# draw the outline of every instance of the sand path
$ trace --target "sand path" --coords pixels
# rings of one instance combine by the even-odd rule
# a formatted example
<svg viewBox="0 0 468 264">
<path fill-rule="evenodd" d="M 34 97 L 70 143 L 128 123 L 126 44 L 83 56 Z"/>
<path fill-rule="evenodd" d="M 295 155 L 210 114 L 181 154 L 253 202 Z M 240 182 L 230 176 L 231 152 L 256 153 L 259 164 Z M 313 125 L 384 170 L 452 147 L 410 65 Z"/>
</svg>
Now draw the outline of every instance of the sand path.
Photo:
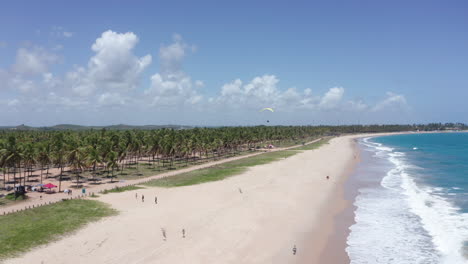
<svg viewBox="0 0 468 264">
<path fill-rule="evenodd" d="M 331 139 L 330 143 L 316 150 L 309 150 L 273 163 L 253 167 L 243 174 L 220 181 L 191 186 L 167 189 L 163 188 L 149 188 L 136 191 L 103 195 L 98 199 L 119 210 L 120 214 L 91 224 L 71 235 L 51 244 L 36 249 L 16 259 L 10 259 L 6 263 L 168 263 L 295 263 L 299 258 L 291 253 L 293 245 L 297 246 L 299 256 L 306 248 L 310 257 L 308 263 L 316 263 L 320 252 L 326 244 L 326 235 L 312 247 L 304 244 L 311 235 L 324 233 L 319 231 L 330 225 L 333 214 L 333 205 L 329 204 L 345 176 L 344 172 L 353 158 L 353 143 L 350 136 Z M 162 227 L 167 235 L 167 241 L 163 240 Z M 182 229 L 186 229 L 186 238 L 182 238 Z M 145 195 L 145 202 L 141 202 L 141 195 Z M 158 199 L 158 204 L 153 203 L 156 195 Z M 325 179 L 326 174 L 330 176 L 330 180 Z M 137 192 L 140 198 L 135 198 Z"/>
</svg>

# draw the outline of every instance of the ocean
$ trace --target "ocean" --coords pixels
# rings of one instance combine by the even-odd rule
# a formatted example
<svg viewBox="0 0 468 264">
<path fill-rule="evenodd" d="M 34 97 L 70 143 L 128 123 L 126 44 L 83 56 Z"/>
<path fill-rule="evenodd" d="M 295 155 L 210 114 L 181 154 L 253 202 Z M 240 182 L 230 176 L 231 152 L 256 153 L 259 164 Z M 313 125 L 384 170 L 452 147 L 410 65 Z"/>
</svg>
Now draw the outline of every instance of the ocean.
<svg viewBox="0 0 468 264">
<path fill-rule="evenodd" d="M 361 151 L 361 160 L 352 177 L 357 182 L 358 192 L 354 202 L 355 208 L 355 223 L 350 228 L 346 250 L 353 264 L 369 263 L 428 264 L 436 263 L 449 264 L 468 263 L 468 133 L 434 133 L 432 134 L 409 134 L 363 138 L 358 141 Z"/>
</svg>

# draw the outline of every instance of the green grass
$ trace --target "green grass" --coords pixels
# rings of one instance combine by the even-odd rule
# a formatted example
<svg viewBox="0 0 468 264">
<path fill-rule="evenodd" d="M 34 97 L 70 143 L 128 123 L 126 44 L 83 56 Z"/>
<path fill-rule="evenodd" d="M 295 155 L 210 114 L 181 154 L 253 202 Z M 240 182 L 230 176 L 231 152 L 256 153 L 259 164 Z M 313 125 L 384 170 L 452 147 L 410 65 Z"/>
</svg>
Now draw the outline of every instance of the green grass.
<svg viewBox="0 0 468 264">
<path fill-rule="evenodd" d="M 249 167 L 268 163 L 285 158 L 289 157 L 297 153 L 297 151 L 292 151 L 286 150 L 284 151 L 271 152 L 259 155 L 221 164 L 208 168 L 180 174 L 165 178 L 153 180 L 142 185 L 154 187 L 154 186 L 161 187 L 175 187 L 193 185 L 213 181 L 223 180 L 223 179 L 242 173 Z"/>
<path fill-rule="evenodd" d="M 193 185 L 213 181 L 223 180 L 224 179 L 242 173 L 249 167 L 270 163 L 278 160 L 292 156 L 303 150 L 310 150 L 318 148 L 325 144 L 327 144 L 331 138 L 325 138 L 317 142 L 288 150 L 270 152 L 225 163 L 208 168 L 180 174 L 165 178 L 152 180 L 142 185 L 153 187 L 155 186 L 160 187 L 175 187 Z"/>
<path fill-rule="evenodd" d="M 311 144 L 305 145 L 291 149 L 294 150 L 309 150 L 316 149 L 320 147 L 325 144 L 328 144 L 331 138 L 332 137 L 327 137 L 329 138 L 324 138 L 317 142 Z"/>
<path fill-rule="evenodd" d="M 143 189 L 144 188 L 140 186 L 130 185 L 128 186 L 122 187 L 118 187 L 108 190 L 106 190 L 102 192 L 103 194 L 112 193 L 118 193 L 122 192 L 135 190 L 139 189 Z"/>
<path fill-rule="evenodd" d="M 82 227 L 89 222 L 98 220 L 103 217 L 116 214 L 116 210 L 101 202 L 90 200 L 65 200 L 65 201 L 54 204 L 23 211 L 2 216 L 0 216 L 0 259 L 18 255 L 36 246 L 42 245 L 57 239 L 61 236 L 76 230 Z"/>
<path fill-rule="evenodd" d="M 28 199 L 27 195 L 23 194 L 24 195 L 19 195 L 19 196 L 15 198 L 15 194 L 14 192 L 12 193 L 7 194 L 4 198 L 11 201 L 19 201 Z"/>
<path fill-rule="evenodd" d="M 1 198 L 0 199 L 0 206 L 6 205 L 11 203 L 24 201 L 24 200 L 28 199 L 27 195 L 24 195 L 18 196 L 16 200 L 15 201 L 15 197 L 14 193 L 10 193 L 5 196 Z"/>
<path fill-rule="evenodd" d="M 212 162 L 214 159 L 199 161 L 195 164 L 190 162 L 188 164 L 184 161 L 174 161 L 172 168 L 169 165 L 169 161 L 164 168 L 161 161 L 159 167 L 157 162 L 154 163 L 146 161 L 140 161 L 138 168 L 135 164 L 125 167 L 122 174 L 120 170 L 114 172 L 114 181 L 125 180 L 130 180 L 141 179 L 175 170 L 192 167 L 193 166 L 202 164 L 208 162 Z M 105 176 L 109 175 L 106 172 L 100 171 L 101 175 L 97 175 L 98 178 L 102 178 L 104 183 L 111 180 Z M 92 172 L 87 171 L 79 174 L 84 177 L 92 178 Z M 247 151 L 242 151 L 235 155 L 238 156 L 245 155 L 253 152 Z M 76 177 L 75 179 L 74 175 L 70 175 L 72 182 L 75 182 Z M 227 157 L 223 157 L 220 159 L 229 158 Z"/>
</svg>

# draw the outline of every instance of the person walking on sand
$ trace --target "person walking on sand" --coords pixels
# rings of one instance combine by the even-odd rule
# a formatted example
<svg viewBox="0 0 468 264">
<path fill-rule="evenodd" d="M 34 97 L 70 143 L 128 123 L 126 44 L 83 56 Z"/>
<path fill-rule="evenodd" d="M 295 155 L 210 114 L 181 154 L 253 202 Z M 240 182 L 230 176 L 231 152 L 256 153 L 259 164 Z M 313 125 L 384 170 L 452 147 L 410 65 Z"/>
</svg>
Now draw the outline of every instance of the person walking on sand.
<svg viewBox="0 0 468 264">
<path fill-rule="evenodd" d="M 326 179 L 329 180 L 329 176 L 327 174 Z"/>
<path fill-rule="evenodd" d="M 155 204 L 157 204 L 157 196 L 155 196 Z"/>
<path fill-rule="evenodd" d="M 144 195 L 142 195 L 142 202 L 144 202 Z"/>
<path fill-rule="evenodd" d="M 166 241 L 166 232 L 164 228 L 161 228 L 162 233 L 163 237 L 163 240 Z"/>
<path fill-rule="evenodd" d="M 295 244 L 292 250 L 293 251 L 293 255 L 296 255 L 297 251 L 296 245 Z"/>
<path fill-rule="evenodd" d="M 185 238 L 185 229 L 182 229 L 182 237 Z"/>
<path fill-rule="evenodd" d="M 138 199 L 138 193 L 135 193 L 135 198 Z"/>
</svg>

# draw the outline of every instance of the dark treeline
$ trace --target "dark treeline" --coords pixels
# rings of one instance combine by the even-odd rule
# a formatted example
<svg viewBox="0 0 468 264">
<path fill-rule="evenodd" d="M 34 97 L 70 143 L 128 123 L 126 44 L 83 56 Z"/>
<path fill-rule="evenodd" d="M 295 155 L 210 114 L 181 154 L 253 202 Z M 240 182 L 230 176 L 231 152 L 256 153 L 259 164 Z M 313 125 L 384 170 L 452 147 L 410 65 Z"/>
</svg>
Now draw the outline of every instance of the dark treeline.
<svg viewBox="0 0 468 264">
<path fill-rule="evenodd" d="M 259 147 L 267 144 L 280 145 L 302 143 L 323 136 L 333 136 L 348 133 L 364 133 L 410 131 L 425 131 L 455 129 L 466 129 L 465 124 L 434 124 L 423 125 L 375 125 L 327 126 L 268 126 L 246 127 L 197 128 L 180 130 L 168 129 L 146 130 L 120 130 L 52 131 L 36 131 L 0 130 L 0 167 L 3 177 L 3 188 L 8 183 L 12 184 L 19 183 L 25 185 L 34 170 L 40 170 L 40 180 L 42 184 L 43 174 L 48 175 L 49 168 L 57 168 L 61 171 L 58 179 L 61 184 L 63 171 L 67 168 L 76 174 L 78 180 L 83 171 L 90 171 L 93 178 L 100 172 L 105 171 L 110 174 L 112 180 L 116 172 L 122 171 L 127 167 L 133 165 L 138 166 L 139 161 L 146 160 L 154 165 L 169 168 L 173 166 L 174 161 L 183 162 L 187 165 L 196 163 L 201 160 L 218 159 L 235 155 L 243 151 L 254 150 Z"/>
</svg>

